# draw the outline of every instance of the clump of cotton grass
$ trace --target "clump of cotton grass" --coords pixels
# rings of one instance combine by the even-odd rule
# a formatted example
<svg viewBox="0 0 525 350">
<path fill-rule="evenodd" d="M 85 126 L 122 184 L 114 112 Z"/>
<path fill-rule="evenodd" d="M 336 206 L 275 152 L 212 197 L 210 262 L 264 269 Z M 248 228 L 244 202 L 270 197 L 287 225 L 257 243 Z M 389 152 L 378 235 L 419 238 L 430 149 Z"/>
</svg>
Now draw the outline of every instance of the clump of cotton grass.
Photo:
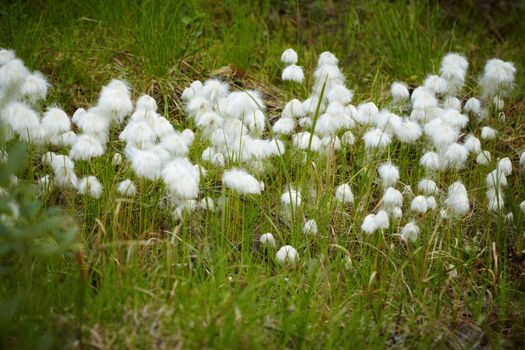
<svg viewBox="0 0 525 350">
<path fill-rule="evenodd" d="M 297 65 L 293 64 L 288 66 L 283 70 L 282 75 L 281 77 L 283 81 L 289 81 L 298 83 L 302 83 L 304 80 L 304 73 L 302 67 L 301 67 Z"/>
<path fill-rule="evenodd" d="M 233 190 L 242 195 L 251 195 L 249 194 L 259 195 L 261 194 L 262 188 L 261 183 L 251 175 L 242 169 L 234 169 L 236 168 L 225 171 L 223 174 L 222 179 L 224 186 Z"/>
<path fill-rule="evenodd" d="M 504 157 L 499 160 L 497 166 L 498 171 L 499 171 L 506 176 L 508 176 L 512 174 L 512 163 L 509 157 Z"/>
<path fill-rule="evenodd" d="M 287 266 L 291 266 L 295 265 L 298 261 L 299 259 L 299 255 L 296 249 L 290 245 L 286 245 L 282 247 L 277 251 L 276 255 L 276 259 L 279 264 Z"/>
<path fill-rule="evenodd" d="M 302 67 L 296 65 L 298 59 L 298 55 L 293 49 L 289 48 L 284 51 L 281 56 L 281 61 L 286 64 L 286 66 L 283 71 L 281 77 L 283 81 L 290 81 L 300 83 L 304 82 L 304 73 Z"/>
<path fill-rule="evenodd" d="M 491 127 L 485 126 L 486 127 L 482 127 L 481 134 L 481 138 L 484 140 L 492 140 L 496 138 L 497 136 L 497 131 Z"/>
<path fill-rule="evenodd" d="M 460 181 L 457 181 L 448 187 L 448 196 L 445 202 L 447 209 L 447 214 L 450 214 L 452 216 L 462 216 L 468 213 L 470 206 L 468 195 L 466 188 Z"/>
<path fill-rule="evenodd" d="M 391 137 L 380 129 L 374 128 L 366 132 L 363 138 L 364 143 L 367 150 L 370 151 L 374 149 L 382 150 L 386 148 L 391 142 Z"/>
<path fill-rule="evenodd" d="M 259 239 L 260 243 L 266 246 L 275 247 L 276 245 L 276 241 L 272 233 L 265 233 L 261 235 Z"/>
<path fill-rule="evenodd" d="M 129 179 L 125 179 L 118 184 L 117 188 L 117 192 L 122 195 L 126 197 L 131 197 L 135 196 L 137 192 L 136 187 L 133 182 Z"/>
<path fill-rule="evenodd" d="M 433 195 L 438 193 L 439 191 L 437 184 L 432 180 L 430 179 L 423 179 L 421 180 L 420 180 L 417 187 L 420 192 L 426 195 Z"/>
<path fill-rule="evenodd" d="M 382 200 L 383 205 L 388 212 L 393 213 L 395 212 L 397 208 L 401 208 L 403 204 L 403 196 L 400 191 L 392 187 L 390 187 L 385 190 Z"/>
<path fill-rule="evenodd" d="M 342 184 L 337 187 L 335 193 L 335 199 L 337 203 L 342 204 L 346 204 L 353 203 L 354 201 L 354 196 L 352 191 L 349 185 L 347 184 Z"/>
<path fill-rule="evenodd" d="M 193 200 L 198 197 L 200 180 L 200 176 L 199 169 L 192 164 L 187 158 L 175 158 L 165 165 L 161 172 L 161 176 L 163 181 L 170 193 L 178 199 L 189 200 Z"/>
<path fill-rule="evenodd" d="M 512 63 L 497 59 L 489 59 L 486 63 L 482 77 L 480 80 L 482 91 L 484 98 L 490 98 L 496 96 L 504 96 L 509 92 L 513 85 L 515 78 L 516 69 Z"/>
<path fill-rule="evenodd" d="M 464 112 L 465 112 L 475 117 L 479 120 L 482 116 L 482 109 L 480 100 L 475 97 L 471 97 L 466 101 L 464 106 L 463 108 Z"/>
<path fill-rule="evenodd" d="M 386 163 L 381 164 L 378 169 L 378 173 L 384 188 L 395 186 L 395 185 L 399 179 L 400 176 L 398 167 L 394 165 L 390 162 L 386 162 Z"/>
<path fill-rule="evenodd" d="M 447 81 L 447 88 L 448 92 L 452 95 L 456 95 L 460 91 L 464 84 L 467 70 L 469 65 L 467 60 L 464 56 L 457 53 L 448 53 L 442 60 L 440 70 L 440 76 Z"/>
<path fill-rule="evenodd" d="M 410 207 L 411 211 L 412 211 L 419 214 L 424 214 L 426 213 L 428 209 L 428 205 L 427 200 L 424 196 L 420 195 L 414 198 L 411 203 Z"/>
<path fill-rule="evenodd" d="M 81 179 L 78 184 L 78 192 L 83 195 L 87 195 L 91 197 L 96 199 L 100 198 L 103 192 L 103 188 L 101 183 L 99 181 L 95 176 L 88 176 Z"/>
<path fill-rule="evenodd" d="M 281 56 L 281 61 L 287 65 L 296 64 L 298 60 L 298 55 L 296 51 L 291 48 L 287 48 L 289 49 L 284 50 Z"/>
<path fill-rule="evenodd" d="M 302 232 L 306 235 L 317 235 L 318 231 L 318 228 L 316 220 L 312 219 L 308 220 L 307 220 L 303 226 Z"/>
<path fill-rule="evenodd" d="M 477 164 L 484 165 L 488 165 L 491 161 L 491 155 L 489 151 L 487 150 L 482 150 L 478 155 L 476 158 L 476 160 Z"/>
<path fill-rule="evenodd" d="M 420 230 L 414 221 L 408 223 L 402 228 L 400 236 L 401 240 L 405 242 L 412 241 L 410 242 L 415 242 L 417 239 L 419 235 Z"/>
<path fill-rule="evenodd" d="M 395 103 L 399 103 L 407 100 L 410 96 L 410 94 L 406 84 L 402 82 L 393 82 L 391 86 L 390 92 L 393 99 Z"/>
<path fill-rule="evenodd" d="M 361 226 L 361 230 L 365 233 L 370 235 L 371 234 L 372 234 L 379 229 L 378 228 L 375 218 L 375 214 L 370 214 L 365 217 Z"/>
</svg>

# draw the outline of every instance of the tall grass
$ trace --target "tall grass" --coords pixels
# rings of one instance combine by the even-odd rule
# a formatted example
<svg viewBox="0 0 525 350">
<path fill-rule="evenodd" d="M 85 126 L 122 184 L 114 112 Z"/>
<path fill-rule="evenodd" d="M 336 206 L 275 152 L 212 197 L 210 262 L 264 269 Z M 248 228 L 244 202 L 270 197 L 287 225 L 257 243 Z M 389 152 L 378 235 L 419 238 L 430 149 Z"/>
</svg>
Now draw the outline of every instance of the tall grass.
<svg viewBox="0 0 525 350">
<path fill-rule="evenodd" d="M 459 177 L 473 193 L 473 214 L 460 223 L 443 221 L 436 212 L 418 219 L 421 234 L 416 244 L 402 245 L 394 234 L 363 236 L 359 228 L 365 216 L 379 203 L 381 188 L 374 180 L 379 162 L 394 158 L 401 171 L 401 181 L 414 187 L 425 172 L 417 163 L 422 154 L 421 147 L 402 145 L 370 162 L 362 143 L 331 156 L 311 154 L 304 165 L 301 154 L 288 145 L 286 154 L 266 164 L 271 171 L 261 176 L 267 188 L 261 198 L 244 198 L 219 187 L 221 172 L 211 167 L 202 187 L 204 194 L 228 201 L 222 211 L 186 214 L 182 223 L 174 220 L 172 211 L 160 195 L 162 184 L 145 180 L 138 185 L 139 196 L 129 200 L 117 198 L 115 183 L 134 174 L 130 166 L 112 167 L 110 156 L 124 145 L 112 140 L 107 155 L 92 162 L 76 162 L 78 174 L 96 174 L 104 186 L 104 196 L 98 200 L 68 192 L 55 192 L 42 199 L 46 206 L 60 206 L 79 223 L 82 248 L 82 276 L 76 259 L 59 258 L 43 267 L 35 261 L 16 278 L 0 277 L 2 298 L 17 289 L 32 290 L 28 303 L 15 305 L 6 318 L 12 323 L 0 343 L 6 347 L 90 347 L 289 348 L 475 347 L 480 344 L 495 348 L 522 345 L 525 332 L 523 285 L 519 284 L 519 269 L 509 252 L 512 247 L 516 255 L 525 248 L 522 214 L 517 206 L 525 197 L 521 174 L 512 175 L 506 199 L 515 219 L 512 225 L 496 214 L 486 212 L 484 176 L 496 165 L 484 168 L 468 164 L 469 171 L 443 175 L 436 181 L 442 189 Z M 92 1 L 3 2 L 0 6 L 0 46 L 10 46 L 33 68 L 42 69 L 54 86 L 50 99 L 70 111 L 95 101 L 99 87 L 113 77 L 123 77 L 131 83 L 137 95 L 147 91 L 156 97 L 161 111 L 177 126 L 187 125 L 178 93 L 190 79 L 205 79 L 216 69 L 232 63 L 226 78 L 239 85 L 262 86 L 269 101 L 279 104 L 293 93 L 280 83 L 279 53 L 288 46 L 296 47 L 307 70 L 313 69 L 316 55 L 329 48 L 339 57 L 349 86 L 356 90 L 355 104 L 368 99 L 386 103 L 390 82 L 403 79 L 413 85 L 420 83 L 427 73 L 436 72 L 442 54 L 451 50 L 463 52 L 472 60 L 472 78 L 480 72 L 484 59 L 497 55 L 515 62 L 518 68 L 517 88 L 506 112 L 508 123 L 502 126 L 503 138 L 494 143 L 493 156 L 516 155 L 523 146 L 523 128 L 518 116 L 523 114 L 523 53 L 519 42 L 523 6 L 496 18 L 473 5 L 451 5 L 447 3 L 381 2 L 333 4 L 321 2 L 252 3 L 203 1 Z M 271 231 L 280 244 L 291 244 L 299 250 L 300 263 L 292 269 L 276 264 L 274 249 L 254 244 L 258 235 Z M 289 223 L 280 215 L 280 196 L 289 183 L 301 186 L 305 204 Z M 349 181 L 357 201 L 353 206 L 341 207 L 332 202 L 336 185 Z M 23 180 L 32 181 L 47 169 L 41 167 L 38 153 L 28 159 Z M 318 220 L 318 236 L 302 235 L 303 216 Z M 189 158 L 197 159 L 207 145 L 197 139 Z M 456 11 L 477 16 L 477 20 L 456 16 Z M 269 117 L 274 118 L 280 111 L 271 107 Z M 292 92 L 305 99 L 306 90 Z M 473 78 L 467 90 L 476 92 Z"/>
</svg>

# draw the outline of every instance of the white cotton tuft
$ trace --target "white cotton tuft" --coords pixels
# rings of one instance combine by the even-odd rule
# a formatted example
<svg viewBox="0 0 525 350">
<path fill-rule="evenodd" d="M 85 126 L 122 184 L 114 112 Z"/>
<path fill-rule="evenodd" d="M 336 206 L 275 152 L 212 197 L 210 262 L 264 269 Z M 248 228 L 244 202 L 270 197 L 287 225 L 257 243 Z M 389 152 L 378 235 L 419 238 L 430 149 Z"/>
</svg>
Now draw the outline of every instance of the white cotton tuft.
<svg viewBox="0 0 525 350">
<path fill-rule="evenodd" d="M 284 192 L 281 196 L 281 202 L 286 209 L 290 209 L 291 207 L 296 208 L 300 206 L 301 206 L 302 201 L 300 192 L 292 189 L 288 191 Z"/>
<path fill-rule="evenodd" d="M 450 145 L 458 141 L 459 135 L 459 131 L 457 127 L 454 127 L 446 123 L 441 119 L 435 119 L 430 122 L 426 124 L 424 128 L 425 132 L 430 138 L 433 144 L 436 148 L 441 150 L 446 149 Z"/>
<path fill-rule="evenodd" d="M 455 110 L 459 112 L 461 111 L 461 101 L 456 97 L 453 96 L 449 96 L 445 98 L 442 104 L 443 108 L 446 109 L 450 109 Z"/>
<path fill-rule="evenodd" d="M 470 152 L 475 154 L 479 154 L 481 151 L 481 141 L 472 134 L 469 134 L 465 139 L 464 143 L 464 147 Z"/>
<path fill-rule="evenodd" d="M 401 219 L 403 215 L 403 212 L 401 208 L 400 207 L 396 207 L 392 209 L 391 208 L 390 213 L 391 215 L 394 220 L 397 221 Z"/>
<path fill-rule="evenodd" d="M 280 118 L 280 119 L 276 121 L 272 128 L 272 130 L 275 134 L 284 135 L 290 135 L 294 130 L 296 125 L 295 119 L 289 118 Z"/>
<path fill-rule="evenodd" d="M 525 200 L 521 202 L 520 205 L 519 204 L 521 210 L 524 215 L 525 213 Z"/>
<path fill-rule="evenodd" d="M 155 180 L 160 177 L 161 165 L 161 160 L 158 155 L 152 152 L 148 151 L 140 150 L 137 149 L 132 152 L 131 164 L 132 162 L 132 167 L 138 177 L 144 177 L 150 180 Z"/>
<path fill-rule="evenodd" d="M 15 52 L 11 49 L 8 49 L 0 48 L 0 66 L 1 66 L 12 60 L 16 58 Z"/>
<path fill-rule="evenodd" d="M 439 76 L 435 75 L 429 75 L 425 80 L 423 86 L 434 93 L 440 95 L 442 95 L 446 93 L 448 88 L 448 84 L 447 80 Z"/>
<path fill-rule="evenodd" d="M 388 187 L 385 191 L 383 197 L 383 203 L 384 207 L 390 211 L 391 211 L 396 208 L 401 207 L 403 203 L 403 197 L 400 191 L 392 187 Z"/>
<path fill-rule="evenodd" d="M 73 117 L 73 121 L 82 131 L 82 132 L 94 135 L 107 135 L 109 128 L 109 120 L 105 117 L 99 114 L 94 110 L 90 109 L 89 111 L 85 111 L 78 114 L 78 117 L 74 115 Z"/>
<path fill-rule="evenodd" d="M 497 111 L 501 111 L 504 108 L 505 104 L 504 100 L 500 98 L 497 96 L 496 95 L 493 99 L 493 103 L 494 107 Z"/>
<path fill-rule="evenodd" d="M 468 156 L 468 151 L 462 144 L 454 143 L 447 147 L 445 152 L 444 157 L 447 161 L 449 166 L 455 169 L 459 170 L 464 168 L 466 164 Z"/>
<path fill-rule="evenodd" d="M 339 103 L 344 106 L 345 106 L 351 103 L 353 96 L 353 92 L 343 85 L 337 85 L 332 88 L 326 95 L 329 102 L 330 103 L 335 102 Z"/>
<path fill-rule="evenodd" d="M 361 226 L 361 230 L 367 234 L 371 234 L 375 232 L 378 228 L 376 223 L 375 216 L 374 214 L 370 214 L 365 217 L 365 218 Z"/>
<path fill-rule="evenodd" d="M 418 226 L 413 221 L 408 223 L 402 228 L 401 233 L 401 239 L 406 242 L 410 241 L 414 242 L 417 240 L 420 230 Z"/>
<path fill-rule="evenodd" d="M 402 119 L 401 123 L 395 128 L 395 134 L 400 141 L 406 143 L 413 143 L 421 137 L 423 132 L 420 126 L 417 122 L 406 119 Z"/>
<path fill-rule="evenodd" d="M 338 60 L 334 54 L 328 51 L 324 51 L 326 52 L 321 53 L 318 60 L 318 64 L 317 67 L 322 67 L 320 66 L 326 65 L 337 66 L 338 64 Z"/>
<path fill-rule="evenodd" d="M 279 264 L 284 265 L 293 265 L 299 260 L 299 256 L 297 250 L 293 247 L 291 245 L 288 245 L 281 247 L 276 254 L 276 259 Z"/>
<path fill-rule="evenodd" d="M 464 84 L 465 80 L 466 73 L 468 68 L 468 62 L 466 58 L 462 55 L 455 53 L 449 53 L 444 56 L 441 62 L 440 72 L 441 76 L 448 81 L 449 88 L 448 92 L 453 95 L 457 94 Z"/>
<path fill-rule="evenodd" d="M 497 168 L 488 174 L 486 178 L 486 183 L 488 187 L 493 187 L 491 188 L 500 187 L 506 187 L 508 183 L 507 182 L 506 175 L 503 173 Z"/>
<path fill-rule="evenodd" d="M 283 81 L 290 81 L 294 82 L 301 83 L 304 81 L 304 73 L 302 67 L 294 64 L 292 64 L 283 69 L 282 75 L 281 77 Z"/>
<path fill-rule="evenodd" d="M 112 164 L 113 166 L 117 166 L 122 164 L 122 155 L 119 153 L 115 153 L 112 158 Z"/>
<path fill-rule="evenodd" d="M 149 148 L 154 144 L 156 140 L 156 136 L 150 126 L 145 122 L 130 122 L 125 128 L 119 135 L 119 139 L 126 141 L 126 143 L 132 146 L 136 147 L 140 149 L 145 149 Z"/>
<path fill-rule="evenodd" d="M 131 197 L 135 196 L 136 192 L 136 188 L 134 184 L 130 179 L 127 179 L 120 182 L 117 187 L 117 192 L 122 195 L 127 197 Z"/>
<path fill-rule="evenodd" d="M 242 169 L 233 169 L 223 172 L 222 181 L 225 187 L 229 188 L 237 192 L 242 195 L 254 194 L 258 195 L 261 194 L 261 185 L 259 181 Z"/>
<path fill-rule="evenodd" d="M 321 141 L 318 136 L 312 134 L 308 132 L 300 132 L 293 135 L 292 138 L 292 142 L 295 147 L 302 150 L 306 150 L 310 147 L 311 151 L 318 151 L 321 146 Z"/>
<path fill-rule="evenodd" d="M 482 150 L 478 155 L 476 159 L 476 162 L 481 165 L 488 165 L 491 161 L 491 155 L 489 151 L 487 150 Z"/>
<path fill-rule="evenodd" d="M 200 91 L 200 95 L 204 97 L 213 103 L 217 103 L 221 99 L 227 96 L 229 92 L 229 88 L 228 84 L 223 82 L 218 79 L 208 79 L 203 85 Z"/>
<path fill-rule="evenodd" d="M 431 152 L 426 152 L 422 157 L 420 161 L 420 164 L 429 172 L 433 172 L 441 170 L 443 167 L 443 162 L 438 154 L 435 152 L 429 151 Z"/>
<path fill-rule="evenodd" d="M 272 233 L 265 233 L 261 235 L 259 239 L 260 243 L 264 245 L 275 247 L 276 243 L 275 239 Z"/>
<path fill-rule="evenodd" d="M 157 111 L 157 104 L 154 98 L 148 95 L 142 95 L 137 101 L 136 106 L 136 110 L 142 110 L 154 113 L 155 112 Z"/>
<path fill-rule="evenodd" d="M 0 89 L 5 91 L 10 90 L 12 91 L 18 89 L 23 83 L 27 77 L 30 73 L 20 59 L 15 58 L 11 60 L 0 66 Z"/>
<path fill-rule="evenodd" d="M 78 184 L 78 192 L 81 194 L 86 195 L 86 194 L 90 196 L 91 197 L 99 199 L 102 194 L 103 190 L 103 188 L 101 184 L 98 179 L 94 176 L 88 176 L 81 179 Z"/>
<path fill-rule="evenodd" d="M 338 203 L 353 203 L 354 201 L 354 197 L 351 189 L 349 185 L 345 183 L 337 187 L 336 191 L 335 192 L 335 198 Z"/>
<path fill-rule="evenodd" d="M 378 169 L 378 173 L 382 182 L 384 188 L 395 186 L 395 185 L 399 179 L 399 171 L 398 167 L 389 162 L 388 162 L 381 164 Z"/>
<path fill-rule="evenodd" d="M 382 149 L 386 148 L 391 142 L 391 137 L 386 133 L 379 129 L 375 128 L 367 131 L 363 137 L 364 142 L 367 149 L 375 148 Z"/>
<path fill-rule="evenodd" d="M 486 126 L 482 128 L 481 134 L 481 138 L 485 140 L 491 140 L 495 139 L 497 135 L 497 131 L 490 127 Z"/>
<path fill-rule="evenodd" d="M 98 102 L 97 107 L 113 120 L 119 123 L 122 122 L 125 117 L 131 113 L 133 107 L 132 105 L 130 88 L 127 82 L 120 80 L 114 79 L 106 86 L 102 88 Z"/>
<path fill-rule="evenodd" d="M 480 101 L 476 98 L 474 97 L 470 97 L 466 102 L 463 108 L 464 111 L 479 118 L 481 115 L 481 105 Z"/>
<path fill-rule="evenodd" d="M 355 137 L 351 131 L 349 130 L 342 135 L 341 139 L 341 143 L 344 145 L 353 145 L 355 142 Z"/>
<path fill-rule="evenodd" d="M 40 125 L 40 120 L 38 114 L 30 107 L 27 104 L 19 102 L 12 102 L 5 107 L 1 112 L 0 120 L 2 119 L 18 134 L 25 140 L 31 137 L 36 131 L 41 130 Z"/>
<path fill-rule="evenodd" d="M 303 234 L 308 235 L 316 235 L 318 232 L 318 227 L 316 221 L 313 219 L 311 219 L 306 221 L 303 227 Z"/>
<path fill-rule="evenodd" d="M 70 158 L 74 160 L 86 160 L 97 157 L 103 155 L 105 151 L 104 146 L 100 142 L 100 140 L 88 134 L 84 134 L 79 136 L 76 140 L 71 149 L 69 153 Z"/>
<path fill-rule="evenodd" d="M 208 210 L 212 212 L 214 212 L 216 208 L 215 204 L 212 198 L 210 197 L 205 197 L 204 199 L 203 197 L 199 203 L 199 208 L 203 210 Z"/>
<path fill-rule="evenodd" d="M 452 108 L 445 108 L 441 114 L 440 117 L 441 121 L 442 121 L 447 125 L 452 127 L 456 129 L 463 129 L 468 123 L 468 117 L 462 114 L 457 110 Z"/>
<path fill-rule="evenodd" d="M 289 118 L 294 119 L 302 117 L 305 115 L 305 111 L 303 105 L 303 103 L 297 99 L 293 99 L 286 103 L 286 104 L 282 112 L 282 118 Z"/>
<path fill-rule="evenodd" d="M 45 134 L 49 137 L 51 137 L 70 131 L 71 125 L 69 118 L 65 112 L 59 108 L 49 108 L 44 115 L 42 119 L 41 126 L 45 130 Z"/>
<path fill-rule="evenodd" d="M 525 151 L 523 151 L 520 156 L 520 162 L 519 160 L 520 166 L 522 170 L 525 169 Z"/>
<path fill-rule="evenodd" d="M 494 211 L 498 211 L 504 209 L 504 203 L 503 192 L 501 188 L 489 188 L 486 193 L 488 201 L 488 209 Z"/>
<path fill-rule="evenodd" d="M 422 193 L 426 195 L 428 195 L 437 194 L 439 190 L 437 185 L 433 180 L 427 179 L 423 179 L 419 181 L 418 186 L 418 190 Z"/>
<path fill-rule="evenodd" d="M 402 122 L 402 118 L 397 115 L 393 113 L 390 113 L 387 109 L 383 109 L 377 114 L 374 117 L 373 123 L 376 128 L 381 130 L 389 135 L 393 135 L 395 131 L 400 129 Z"/>
<path fill-rule="evenodd" d="M 373 122 L 375 116 L 379 111 L 376 105 L 372 102 L 367 102 L 361 104 L 357 106 L 357 113 L 355 117 L 356 121 L 361 124 L 366 125 L 371 125 Z"/>
<path fill-rule="evenodd" d="M 414 198 L 411 203 L 410 209 L 413 211 L 417 213 L 424 214 L 427 212 L 428 208 L 427 199 L 423 196 L 419 195 Z"/>
<path fill-rule="evenodd" d="M 284 50 L 281 56 L 281 61 L 287 65 L 292 65 L 297 63 L 298 59 L 298 55 L 295 50 L 291 49 L 293 48 L 289 48 L 285 50 Z"/>
<path fill-rule="evenodd" d="M 434 196 L 430 196 L 426 197 L 427 206 L 429 210 L 436 210 L 437 208 L 437 202 Z"/>
<path fill-rule="evenodd" d="M 384 210 L 380 210 L 374 217 L 374 222 L 378 229 L 382 229 L 383 230 L 388 229 L 390 224 L 389 221 L 389 217 L 386 211 Z"/>
<path fill-rule="evenodd" d="M 20 93 L 30 102 L 34 104 L 38 101 L 45 99 L 47 95 L 49 84 L 47 80 L 42 73 L 36 71 L 26 77 L 20 89 Z"/>
<path fill-rule="evenodd" d="M 412 105 L 414 109 L 425 110 L 439 106 L 438 105 L 438 101 L 433 92 L 428 89 L 424 88 L 419 88 L 413 91 L 412 98 Z"/>
<path fill-rule="evenodd" d="M 484 97 L 489 97 L 497 95 L 505 95 L 512 86 L 515 78 L 516 69 L 512 63 L 503 61 L 499 59 L 489 59 L 484 68 L 484 72 L 480 82 Z"/>
<path fill-rule="evenodd" d="M 177 198 L 186 200 L 191 199 L 196 199 L 198 195 L 199 191 L 200 174 L 198 168 L 195 168 L 193 164 L 186 158 L 176 158 L 167 164 L 161 172 L 161 175 L 164 182 L 171 194 Z"/>
<path fill-rule="evenodd" d="M 448 211 L 451 215 L 458 216 L 465 215 L 469 211 L 470 207 L 467 191 L 465 187 L 461 182 L 458 181 L 449 186 L 447 199 L 445 201 Z"/>
<path fill-rule="evenodd" d="M 511 175 L 512 171 L 512 164 L 511 160 L 507 157 L 504 157 L 498 161 L 497 169 L 506 176 L 507 176 Z"/>
<path fill-rule="evenodd" d="M 406 84 L 402 82 L 396 82 L 392 83 L 390 91 L 393 99 L 396 102 L 407 100 L 410 96 L 410 94 Z"/>
</svg>

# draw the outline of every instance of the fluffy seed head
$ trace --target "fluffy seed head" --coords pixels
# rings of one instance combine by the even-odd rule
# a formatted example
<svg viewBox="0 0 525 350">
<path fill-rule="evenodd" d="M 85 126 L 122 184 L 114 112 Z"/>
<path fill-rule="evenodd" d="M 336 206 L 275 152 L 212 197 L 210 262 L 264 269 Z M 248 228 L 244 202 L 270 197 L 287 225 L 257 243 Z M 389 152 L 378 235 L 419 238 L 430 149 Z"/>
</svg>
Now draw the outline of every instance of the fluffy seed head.
<svg viewBox="0 0 525 350">
<path fill-rule="evenodd" d="M 418 226 L 413 221 L 408 223 L 402 228 L 401 233 L 401 239 L 406 242 L 410 240 L 410 241 L 414 242 L 417 240 L 419 233 L 420 230 Z"/>
<path fill-rule="evenodd" d="M 225 171 L 222 177 L 222 181 L 225 187 L 229 188 L 237 192 L 242 195 L 254 194 L 258 195 L 261 194 L 261 185 L 259 181 L 242 169 L 234 169 L 229 170 Z"/>
<path fill-rule="evenodd" d="M 88 176 L 81 179 L 78 184 L 78 192 L 83 195 L 87 194 L 91 197 L 99 199 L 102 194 L 103 190 L 103 188 L 101 184 L 98 179 L 94 176 Z"/>
<path fill-rule="evenodd" d="M 299 260 L 299 256 L 297 250 L 293 247 L 290 245 L 286 245 L 282 247 L 281 247 L 276 254 L 276 259 L 279 264 L 284 265 L 293 265 Z"/>
</svg>

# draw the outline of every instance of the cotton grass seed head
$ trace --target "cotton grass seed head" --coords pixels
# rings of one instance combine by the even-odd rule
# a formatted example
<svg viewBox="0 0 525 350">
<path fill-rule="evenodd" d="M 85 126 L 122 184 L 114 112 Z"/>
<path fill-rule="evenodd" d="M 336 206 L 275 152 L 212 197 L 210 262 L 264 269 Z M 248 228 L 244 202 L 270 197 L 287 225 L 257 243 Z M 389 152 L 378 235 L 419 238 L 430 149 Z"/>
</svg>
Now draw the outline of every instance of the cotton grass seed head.
<svg viewBox="0 0 525 350">
<path fill-rule="evenodd" d="M 298 262 L 299 258 L 299 255 L 296 249 L 290 245 L 286 245 L 282 247 L 281 247 L 276 254 L 276 259 L 279 264 L 284 265 L 294 265 Z"/>
</svg>

